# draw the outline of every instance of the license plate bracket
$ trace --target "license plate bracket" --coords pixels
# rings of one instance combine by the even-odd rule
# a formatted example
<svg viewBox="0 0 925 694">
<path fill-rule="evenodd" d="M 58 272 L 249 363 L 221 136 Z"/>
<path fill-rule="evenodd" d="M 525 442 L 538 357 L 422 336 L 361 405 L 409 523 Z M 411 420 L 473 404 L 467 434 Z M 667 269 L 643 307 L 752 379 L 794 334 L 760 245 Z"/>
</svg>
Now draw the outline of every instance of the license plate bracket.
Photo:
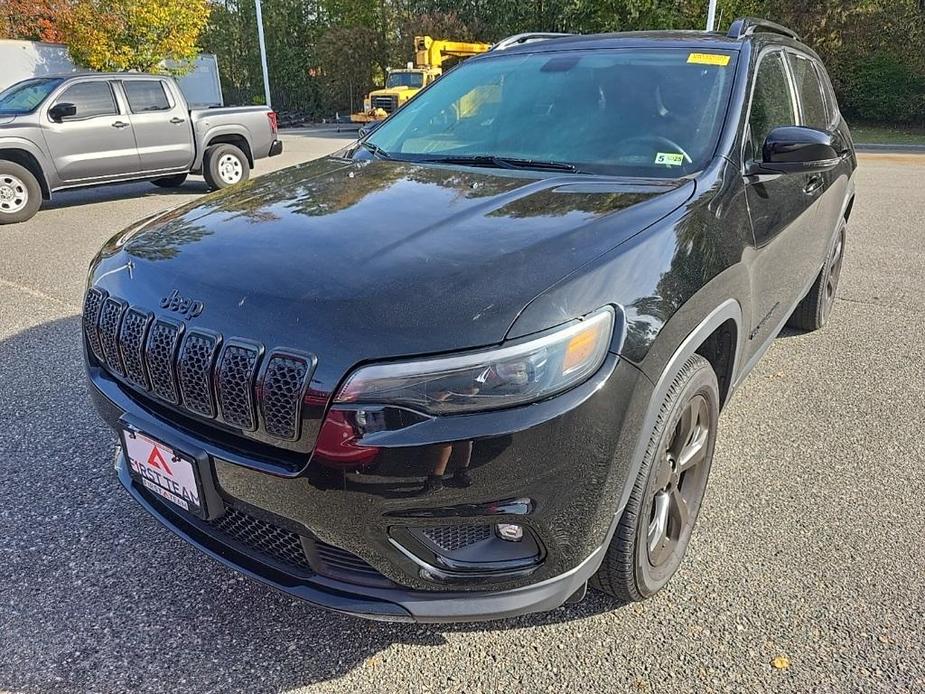
<svg viewBox="0 0 925 694">
<path fill-rule="evenodd" d="M 182 452 L 152 435 L 144 433 L 133 427 L 123 426 L 121 430 L 122 444 L 128 470 L 134 482 L 174 506 L 202 519 L 208 517 L 200 467 L 196 457 Z"/>
</svg>

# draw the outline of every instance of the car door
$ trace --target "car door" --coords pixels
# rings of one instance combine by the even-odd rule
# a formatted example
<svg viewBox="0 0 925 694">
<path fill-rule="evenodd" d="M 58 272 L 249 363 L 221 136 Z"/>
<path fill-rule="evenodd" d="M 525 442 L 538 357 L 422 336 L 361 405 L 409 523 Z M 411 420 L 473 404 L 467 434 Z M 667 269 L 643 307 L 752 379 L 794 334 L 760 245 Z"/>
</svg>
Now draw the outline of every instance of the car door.
<svg viewBox="0 0 925 694">
<path fill-rule="evenodd" d="M 151 172 L 188 168 L 192 165 L 195 155 L 195 148 L 189 116 L 183 101 L 175 98 L 172 91 L 164 80 L 153 78 L 145 79 L 124 79 L 121 83 L 130 111 L 130 118 L 135 134 L 142 172 Z"/>
<path fill-rule="evenodd" d="M 800 106 L 801 125 L 834 133 L 837 150 L 847 149 L 847 144 L 840 141 L 842 136 L 838 131 L 838 113 L 828 101 L 823 80 L 822 66 L 810 56 L 789 50 L 788 57 Z M 829 243 L 842 215 L 848 181 L 847 171 L 851 167 L 841 165 L 809 177 L 815 203 L 819 230 L 811 236 L 811 257 L 816 259 L 816 265 L 821 266 L 829 249 Z"/>
<path fill-rule="evenodd" d="M 811 278 L 809 270 L 815 259 L 816 238 L 821 234 L 816 223 L 817 183 L 810 174 L 762 175 L 745 176 L 746 198 L 757 251 L 752 266 L 752 324 L 749 349 L 751 353 L 757 352 L 765 341 L 789 314 L 808 288 Z M 772 49 L 760 55 L 754 79 L 743 157 L 744 163 L 761 159 L 764 141 L 774 127 L 799 125 L 799 109 L 784 49 Z"/>
<path fill-rule="evenodd" d="M 59 179 L 66 184 L 85 182 L 132 174 L 139 170 L 139 160 L 132 126 L 119 103 L 110 80 L 93 79 L 69 84 L 51 100 L 43 115 L 43 130 Z M 62 118 L 58 121 L 52 120 L 48 113 L 54 105 L 72 103 L 76 108 L 75 115 Z"/>
</svg>

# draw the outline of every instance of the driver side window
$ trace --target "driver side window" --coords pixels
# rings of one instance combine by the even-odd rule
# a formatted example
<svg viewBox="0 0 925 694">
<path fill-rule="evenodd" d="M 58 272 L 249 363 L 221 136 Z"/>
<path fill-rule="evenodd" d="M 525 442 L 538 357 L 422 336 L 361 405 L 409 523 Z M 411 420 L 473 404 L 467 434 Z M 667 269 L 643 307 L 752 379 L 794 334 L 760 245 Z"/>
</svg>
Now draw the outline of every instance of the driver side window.
<svg viewBox="0 0 925 694">
<path fill-rule="evenodd" d="M 763 145 L 768 135 L 774 128 L 797 124 L 791 88 L 785 72 L 783 51 L 776 51 L 766 55 L 761 59 L 755 79 L 749 123 L 750 134 L 748 151 L 745 157 L 750 160 L 760 158 Z"/>
</svg>

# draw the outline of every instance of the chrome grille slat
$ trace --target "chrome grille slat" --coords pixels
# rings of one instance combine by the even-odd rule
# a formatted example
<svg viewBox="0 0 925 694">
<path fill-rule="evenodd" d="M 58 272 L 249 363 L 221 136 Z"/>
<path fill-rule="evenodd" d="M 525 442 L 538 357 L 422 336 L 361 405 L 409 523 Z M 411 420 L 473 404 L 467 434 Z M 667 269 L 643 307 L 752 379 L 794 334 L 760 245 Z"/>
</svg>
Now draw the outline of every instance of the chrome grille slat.
<svg viewBox="0 0 925 694">
<path fill-rule="evenodd" d="M 144 354 L 145 340 L 152 315 L 131 307 L 123 318 L 119 339 L 126 378 L 134 384 L 146 390 L 150 389 L 150 385 L 144 363 Z"/>
<path fill-rule="evenodd" d="M 211 418 L 216 415 L 212 383 L 213 361 L 219 345 L 219 340 L 217 336 L 199 331 L 188 331 L 184 337 L 177 363 L 177 375 L 183 402 L 186 408 L 200 415 Z"/>
<path fill-rule="evenodd" d="M 111 370 L 119 376 L 125 376 L 118 341 L 122 318 L 125 308 L 125 303 L 109 296 L 103 303 L 100 311 L 98 328 L 100 344 L 105 361 Z"/>
<path fill-rule="evenodd" d="M 181 332 L 182 326 L 158 319 L 153 324 L 150 330 L 146 346 L 146 363 L 151 382 L 151 388 L 155 395 L 173 404 L 178 405 L 179 401 L 175 370 L 175 359 Z"/>
<path fill-rule="evenodd" d="M 308 358 L 277 352 L 269 357 L 262 380 L 262 396 L 260 400 L 264 427 L 267 433 L 278 438 L 290 440 L 298 438 L 301 406 L 310 371 Z"/>
<path fill-rule="evenodd" d="M 259 349 L 255 346 L 237 343 L 228 343 L 223 350 L 217 370 L 217 388 L 221 416 L 226 423 L 251 432 L 257 428 L 257 421 L 253 387 L 256 375 L 259 356 Z"/>
</svg>

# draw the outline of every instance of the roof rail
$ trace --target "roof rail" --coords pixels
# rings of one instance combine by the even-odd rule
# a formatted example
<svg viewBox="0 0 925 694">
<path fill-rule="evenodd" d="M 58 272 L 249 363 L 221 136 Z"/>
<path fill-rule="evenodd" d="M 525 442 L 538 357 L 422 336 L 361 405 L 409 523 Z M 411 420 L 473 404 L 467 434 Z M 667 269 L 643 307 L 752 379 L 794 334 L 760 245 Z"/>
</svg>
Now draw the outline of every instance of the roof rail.
<svg viewBox="0 0 925 694">
<path fill-rule="evenodd" d="M 573 35 L 568 33 L 534 32 L 528 32 L 515 35 L 503 39 L 492 46 L 491 51 L 504 50 L 516 46 L 538 41 L 568 36 Z"/>
<path fill-rule="evenodd" d="M 730 27 L 727 37 L 734 39 L 739 39 L 753 34 L 757 32 L 775 33 L 800 41 L 801 39 L 797 33 L 786 27 L 777 23 L 758 18 L 750 17 L 744 17 L 735 19 Z"/>
</svg>

